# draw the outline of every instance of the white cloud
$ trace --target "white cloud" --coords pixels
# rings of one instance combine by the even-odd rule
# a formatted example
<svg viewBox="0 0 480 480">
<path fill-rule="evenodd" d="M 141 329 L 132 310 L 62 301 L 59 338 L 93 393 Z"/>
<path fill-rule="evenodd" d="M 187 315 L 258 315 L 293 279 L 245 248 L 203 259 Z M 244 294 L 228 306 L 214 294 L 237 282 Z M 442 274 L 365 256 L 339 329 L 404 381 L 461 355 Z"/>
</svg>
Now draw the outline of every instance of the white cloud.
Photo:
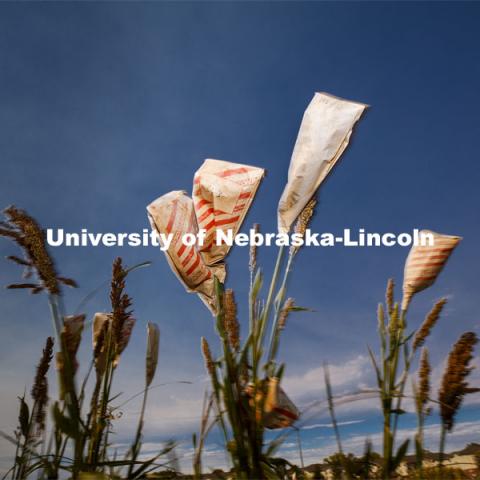
<svg viewBox="0 0 480 480">
<path fill-rule="evenodd" d="M 331 423 L 316 423 L 318 424 L 309 425 L 301 427 L 301 430 L 310 430 L 320 428 L 333 428 L 333 424 Z M 362 423 L 365 421 L 363 420 L 350 420 L 352 421 L 347 421 L 337 422 L 338 427 L 339 426 L 344 426 Z"/>
</svg>

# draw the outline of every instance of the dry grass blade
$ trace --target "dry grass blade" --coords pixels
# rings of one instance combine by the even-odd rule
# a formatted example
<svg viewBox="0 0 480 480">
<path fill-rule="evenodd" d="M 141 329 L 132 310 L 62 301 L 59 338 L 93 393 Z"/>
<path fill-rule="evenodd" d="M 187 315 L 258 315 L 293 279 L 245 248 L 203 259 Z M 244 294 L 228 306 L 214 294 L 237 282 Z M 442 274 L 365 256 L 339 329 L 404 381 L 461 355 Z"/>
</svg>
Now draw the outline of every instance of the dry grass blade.
<svg viewBox="0 0 480 480">
<path fill-rule="evenodd" d="M 147 387 L 150 386 L 154 378 L 158 362 L 159 352 L 159 347 L 160 331 L 158 325 L 154 323 L 150 322 L 147 325 L 147 342 L 146 365 L 146 383 Z"/>
</svg>

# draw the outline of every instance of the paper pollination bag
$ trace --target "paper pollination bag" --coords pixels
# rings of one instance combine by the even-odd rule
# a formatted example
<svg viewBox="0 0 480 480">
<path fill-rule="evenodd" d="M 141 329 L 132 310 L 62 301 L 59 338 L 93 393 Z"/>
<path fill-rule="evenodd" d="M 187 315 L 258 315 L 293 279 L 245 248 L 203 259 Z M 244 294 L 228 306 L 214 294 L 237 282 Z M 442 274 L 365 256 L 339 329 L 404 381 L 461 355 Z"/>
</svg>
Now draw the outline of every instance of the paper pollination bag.
<svg viewBox="0 0 480 480">
<path fill-rule="evenodd" d="M 280 233 L 288 233 L 293 223 L 334 166 L 348 145 L 355 124 L 361 117 L 368 105 L 338 98 L 325 93 L 316 93 L 305 111 L 294 148 L 288 173 L 288 181 L 280 200 L 278 208 L 278 228 Z"/>
<path fill-rule="evenodd" d="M 418 245 L 412 247 L 406 260 L 404 272 L 402 310 L 407 310 L 412 297 L 416 293 L 421 291 L 427 288 L 433 284 L 448 260 L 452 252 L 461 240 L 461 237 L 441 234 L 427 230 L 421 230 L 418 234 L 431 234 L 435 244 L 422 246 Z"/>
<path fill-rule="evenodd" d="M 147 207 L 151 227 L 160 234 L 173 234 L 172 242 L 165 253 L 169 265 L 180 281 L 189 292 L 196 292 L 211 310 L 215 311 L 213 273 L 205 263 L 196 245 L 188 246 L 183 242 L 183 235 L 187 233 L 198 234 L 198 229 L 192 199 L 183 191 L 173 191 L 158 198 Z M 220 278 L 223 273 L 218 272 Z"/>
<path fill-rule="evenodd" d="M 285 428 L 291 426 L 300 416 L 300 412 L 281 387 L 278 377 L 272 377 L 267 379 L 266 390 L 266 396 L 263 405 L 263 421 L 266 428 L 273 429 Z M 261 407 L 263 394 L 261 391 L 257 391 L 256 400 L 253 399 L 254 387 L 251 383 L 245 388 L 245 393 L 249 398 L 249 402 L 252 407 L 256 405 L 256 416 L 259 421 L 262 417 Z"/>
<path fill-rule="evenodd" d="M 109 325 L 112 320 L 112 315 L 109 313 L 96 312 L 94 316 L 92 324 L 92 349 L 97 355 L 95 359 L 95 365 L 98 373 L 102 373 L 106 364 L 106 349 L 105 336 L 100 345 L 100 351 L 96 352 L 98 343 L 102 334 L 106 335 Z M 119 363 L 121 355 L 127 346 L 130 340 L 132 332 L 136 322 L 136 318 L 129 316 L 123 323 L 120 333 L 120 337 L 116 346 L 116 356 L 112 365 L 116 368 Z"/>
<path fill-rule="evenodd" d="M 210 159 L 205 161 L 195 175 L 193 189 L 193 200 L 183 191 L 174 191 L 160 197 L 150 204 L 147 208 L 150 224 L 158 233 L 173 234 L 172 243 L 165 253 L 171 268 L 188 291 L 197 293 L 214 314 L 216 307 L 214 288 L 214 276 L 224 283 L 226 273 L 223 261 L 231 246 L 216 244 L 216 233 L 217 229 L 232 230 L 233 236 L 237 233 L 251 204 L 264 172 L 261 168 Z M 187 233 L 198 234 L 199 228 L 207 230 L 203 245 L 186 246 L 182 236 Z"/>
<path fill-rule="evenodd" d="M 220 230 L 224 231 L 231 230 L 233 237 L 237 233 L 250 207 L 264 173 L 261 168 L 217 160 L 207 159 L 195 174 L 192 194 L 198 227 L 206 230 L 206 237 L 204 245 L 200 249 L 207 264 L 212 265 L 224 259 L 231 247 L 225 244 L 217 245 L 215 241 L 216 232 Z"/>
</svg>

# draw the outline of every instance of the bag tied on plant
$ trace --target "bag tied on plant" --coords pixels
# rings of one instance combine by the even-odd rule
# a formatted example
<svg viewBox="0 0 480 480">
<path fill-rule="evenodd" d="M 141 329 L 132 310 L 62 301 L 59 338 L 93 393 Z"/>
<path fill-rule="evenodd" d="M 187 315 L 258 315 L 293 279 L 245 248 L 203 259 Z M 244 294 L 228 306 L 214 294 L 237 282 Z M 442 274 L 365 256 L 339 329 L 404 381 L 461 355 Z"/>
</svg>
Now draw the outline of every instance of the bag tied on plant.
<svg viewBox="0 0 480 480">
<path fill-rule="evenodd" d="M 60 398 L 63 400 L 66 392 L 65 387 L 64 375 L 74 376 L 78 368 L 78 362 L 76 357 L 80 343 L 85 321 L 85 317 L 84 313 L 79 315 L 72 315 L 64 317 L 64 322 L 61 333 L 61 340 L 64 346 L 64 349 L 56 353 L 56 367 L 60 375 Z M 66 364 L 65 354 L 68 354 L 68 364 Z M 66 370 L 66 365 L 70 365 L 71 371 Z"/>
<path fill-rule="evenodd" d="M 461 240 L 461 237 L 441 234 L 426 230 L 419 231 L 420 236 L 429 234 L 433 236 L 433 245 L 417 245 L 412 247 L 406 260 L 404 272 L 403 289 L 402 310 L 406 311 L 414 294 L 427 288 L 433 284 L 445 265 L 452 252 Z"/>
<path fill-rule="evenodd" d="M 267 384 L 265 401 L 263 407 L 263 422 L 266 428 L 271 429 L 277 429 L 289 427 L 299 418 L 300 412 L 284 391 L 280 386 L 278 377 L 268 378 Z M 262 416 L 259 407 L 263 395 L 260 389 L 257 391 L 255 403 L 253 400 L 253 394 L 254 390 L 253 385 L 249 385 L 244 392 L 251 398 L 250 403 L 252 407 L 256 403 L 257 407 L 256 417 L 259 422 Z"/>
<path fill-rule="evenodd" d="M 218 245 L 215 241 L 216 231 L 221 230 L 225 232 L 230 230 L 233 236 L 236 235 L 250 207 L 264 173 L 263 169 L 255 167 L 217 160 L 207 159 L 195 174 L 192 194 L 198 227 L 206 230 L 206 238 L 204 244 L 200 249 L 207 264 L 212 265 L 224 259 L 228 253 L 231 246 L 224 244 Z"/>
<path fill-rule="evenodd" d="M 288 233 L 292 224 L 332 169 L 348 145 L 355 124 L 361 117 L 368 105 L 338 98 L 325 93 L 316 93 L 305 111 L 292 155 L 288 175 L 288 181 L 280 200 L 278 207 L 278 228 L 280 233 Z"/>
<path fill-rule="evenodd" d="M 158 234 L 173 235 L 171 243 L 165 252 L 168 263 L 187 291 L 196 293 L 214 314 L 216 310 L 216 302 L 214 288 L 214 276 L 223 284 L 226 274 L 224 260 L 231 246 L 224 244 L 217 246 L 216 237 L 217 230 L 231 230 L 234 236 L 237 233 L 247 213 L 264 173 L 264 169 L 211 159 L 205 161 L 194 176 L 193 200 L 183 191 L 173 191 L 156 199 L 146 208 L 151 226 Z M 207 231 L 203 244 L 185 245 L 184 234 L 198 235 L 199 228 Z"/>
<path fill-rule="evenodd" d="M 169 248 L 165 250 L 166 258 L 171 268 L 187 291 L 197 293 L 205 304 L 212 310 L 215 304 L 213 277 L 212 272 L 205 263 L 196 245 L 188 246 L 182 241 L 183 235 L 189 233 L 197 235 L 198 229 L 192 199 L 183 191 L 173 191 L 157 199 L 147 207 L 148 215 L 152 228 L 160 234 L 174 234 Z"/>
<path fill-rule="evenodd" d="M 98 312 L 94 315 L 92 331 L 92 346 L 94 354 L 95 367 L 98 374 L 102 374 L 106 366 L 107 358 L 107 336 L 111 334 L 111 314 L 107 313 L 100 313 Z M 127 346 L 129 342 L 136 319 L 131 316 L 129 316 L 125 321 L 122 326 L 118 343 L 115 347 L 115 356 L 113 360 L 113 367 L 116 368 L 119 363 L 121 355 Z"/>
</svg>

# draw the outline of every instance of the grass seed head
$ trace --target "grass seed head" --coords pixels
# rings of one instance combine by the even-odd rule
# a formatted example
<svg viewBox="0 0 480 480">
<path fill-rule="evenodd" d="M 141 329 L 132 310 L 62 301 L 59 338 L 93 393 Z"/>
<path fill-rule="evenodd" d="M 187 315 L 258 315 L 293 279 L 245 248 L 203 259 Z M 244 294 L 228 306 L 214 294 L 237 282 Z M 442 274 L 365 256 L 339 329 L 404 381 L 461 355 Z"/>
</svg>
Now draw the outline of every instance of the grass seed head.
<svg viewBox="0 0 480 480">
<path fill-rule="evenodd" d="M 292 298 L 288 298 L 285 302 L 283 307 L 279 315 L 278 326 L 278 328 L 280 331 L 284 329 L 286 325 L 286 323 L 288 316 L 294 305 L 294 299 Z"/>
<path fill-rule="evenodd" d="M 440 315 L 443 308 L 447 302 L 447 299 L 443 298 L 436 302 L 432 309 L 426 317 L 423 323 L 420 328 L 415 335 L 413 342 L 413 349 L 415 350 L 422 346 L 434 327 L 438 320 Z"/>
<path fill-rule="evenodd" d="M 428 350 L 427 348 L 423 348 L 420 361 L 420 366 L 418 374 L 419 380 L 419 386 L 417 396 L 417 401 L 423 412 L 429 400 L 430 396 L 430 380 L 431 368 L 429 360 Z"/>
<path fill-rule="evenodd" d="M 303 237 L 309 225 L 314 212 L 317 201 L 315 198 L 311 198 L 300 214 L 295 225 L 294 229 L 294 233 Z M 290 255 L 296 254 L 299 249 L 299 246 L 290 246 Z"/>
<path fill-rule="evenodd" d="M 473 357 L 474 347 L 478 341 L 476 334 L 472 332 L 465 332 L 454 345 L 449 355 L 446 368 L 443 375 L 441 386 L 439 393 L 440 413 L 443 424 L 448 432 L 453 428 L 455 420 L 455 416 L 461 405 L 466 394 L 477 390 L 470 388 L 466 380 L 473 368 L 469 365 Z"/>
<path fill-rule="evenodd" d="M 249 269 L 252 274 L 256 270 L 257 264 L 257 247 L 254 242 L 250 245 L 249 254 Z M 253 226 L 253 229 L 256 235 L 259 231 L 259 224 L 255 223 Z"/>
<path fill-rule="evenodd" d="M 393 279 L 389 279 L 387 283 L 386 294 L 386 304 L 389 314 L 391 314 L 393 309 L 394 303 L 394 287 L 395 285 Z"/>
<path fill-rule="evenodd" d="M 379 332 L 384 333 L 385 331 L 385 319 L 384 308 L 382 303 L 379 303 L 377 308 L 377 312 L 378 328 Z"/>
<path fill-rule="evenodd" d="M 46 289 L 51 295 L 57 295 L 61 293 L 60 284 L 76 287 L 76 283 L 71 279 L 58 276 L 56 270 L 54 262 L 48 252 L 45 237 L 45 233 L 35 219 L 22 210 L 12 205 L 3 211 L 8 221 L 0 223 L 0 236 L 12 239 L 24 252 L 25 259 L 21 259 L 15 256 L 10 256 L 6 258 L 26 268 L 24 277 L 29 278 L 35 269 L 40 283 L 23 283 L 11 285 L 7 288 L 23 288 L 30 289 L 32 293 L 37 294 Z"/>
<path fill-rule="evenodd" d="M 399 310 L 398 305 L 396 302 L 393 307 L 392 312 L 390 315 L 388 326 L 388 331 L 390 338 L 394 338 L 397 333 L 398 330 L 401 326 L 401 324 L 399 316 Z"/>
<path fill-rule="evenodd" d="M 224 294 L 223 298 L 224 324 L 224 328 L 227 335 L 230 346 L 234 350 L 238 350 L 240 346 L 240 330 L 239 323 L 237 317 L 237 306 L 235 300 L 234 293 L 232 289 L 227 289 Z"/>
<path fill-rule="evenodd" d="M 211 352 L 209 345 L 207 341 L 203 336 L 201 339 L 201 345 L 202 353 L 204 358 L 205 366 L 207 370 L 210 375 L 214 375 L 215 371 L 215 367 Z"/>
<path fill-rule="evenodd" d="M 34 415 L 35 422 L 40 430 L 44 430 L 45 424 L 45 418 L 46 414 L 45 410 L 48 402 L 48 380 L 47 375 L 53 355 L 53 351 L 54 341 L 52 337 L 47 337 L 46 344 L 42 356 L 36 370 L 36 373 L 31 393 L 32 398 L 36 405 Z"/>
<path fill-rule="evenodd" d="M 125 338 L 125 326 L 131 316 L 132 311 L 130 309 L 132 302 L 131 298 L 124 292 L 125 286 L 125 281 L 128 271 L 123 268 L 122 259 L 119 257 L 114 260 L 112 271 L 112 275 L 110 297 L 112 312 L 112 335 L 116 353 L 120 351 Z"/>
</svg>

